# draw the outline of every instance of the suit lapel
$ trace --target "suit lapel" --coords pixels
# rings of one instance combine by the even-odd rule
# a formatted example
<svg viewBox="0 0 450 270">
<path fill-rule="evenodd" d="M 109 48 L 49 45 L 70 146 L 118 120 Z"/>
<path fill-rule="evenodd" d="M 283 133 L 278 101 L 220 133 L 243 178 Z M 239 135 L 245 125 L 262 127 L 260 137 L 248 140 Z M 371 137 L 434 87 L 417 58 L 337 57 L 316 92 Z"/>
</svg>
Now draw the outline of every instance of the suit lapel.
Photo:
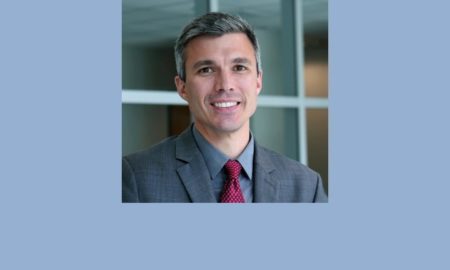
<svg viewBox="0 0 450 270">
<path fill-rule="evenodd" d="M 186 129 L 179 137 L 176 142 L 176 158 L 180 161 L 180 165 L 177 170 L 178 174 L 184 185 L 190 197 L 193 202 L 216 202 L 216 199 L 213 193 L 212 185 L 206 164 L 205 163 L 203 157 L 196 144 L 192 135 L 191 128 Z"/>
<path fill-rule="evenodd" d="M 254 202 L 276 202 L 278 198 L 279 188 L 279 181 L 273 177 L 273 173 L 276 169 L 270 158 L 270 153 L 267 153 L 266 150 L 257 144 L 255 144 L 254 171 Z"/>
</svg>

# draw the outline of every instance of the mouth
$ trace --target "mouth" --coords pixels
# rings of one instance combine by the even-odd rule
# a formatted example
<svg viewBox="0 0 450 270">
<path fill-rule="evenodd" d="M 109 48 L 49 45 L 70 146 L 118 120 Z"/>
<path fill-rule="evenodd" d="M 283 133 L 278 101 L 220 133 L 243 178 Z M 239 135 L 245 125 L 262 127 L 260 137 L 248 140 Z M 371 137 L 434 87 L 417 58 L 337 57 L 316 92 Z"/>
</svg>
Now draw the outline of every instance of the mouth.
<svg viewBox="0 0 450 270">
<path fill-rule="evenodd" d="M 234 101 L 229 101 L 225 102 L 215 102 L 211 103 L 212 106 L 220 108 L 227 108 L 236 106 L 240 104 L 240 102 Z"/>
</svg>

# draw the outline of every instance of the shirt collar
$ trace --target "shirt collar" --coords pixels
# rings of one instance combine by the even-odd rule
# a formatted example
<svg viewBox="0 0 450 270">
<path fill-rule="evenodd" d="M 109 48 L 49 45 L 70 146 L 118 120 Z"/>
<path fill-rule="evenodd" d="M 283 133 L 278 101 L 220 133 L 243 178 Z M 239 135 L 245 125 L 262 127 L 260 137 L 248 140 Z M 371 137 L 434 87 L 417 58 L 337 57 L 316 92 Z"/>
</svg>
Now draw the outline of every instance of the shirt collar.
<svg viewBox="0 0 450 270">
<path fill-rule="evenodd" d="M 199 149 L 202 154 L 210 174 L 212 180 L 214 179 L 222 169 L 229 158 L 224 154 L 207 141 L 199 131 L 195 127 L 195 125 L 192 125 L 192 132 L 195 140 Z M 253 167 L 254 145 L 254 139 L 252 134 L 250 131 L 250 138 L 249 142 L 246 147 L 237 159 L 242 166 L 249 179 L 252 179 Z"/>
</svg>

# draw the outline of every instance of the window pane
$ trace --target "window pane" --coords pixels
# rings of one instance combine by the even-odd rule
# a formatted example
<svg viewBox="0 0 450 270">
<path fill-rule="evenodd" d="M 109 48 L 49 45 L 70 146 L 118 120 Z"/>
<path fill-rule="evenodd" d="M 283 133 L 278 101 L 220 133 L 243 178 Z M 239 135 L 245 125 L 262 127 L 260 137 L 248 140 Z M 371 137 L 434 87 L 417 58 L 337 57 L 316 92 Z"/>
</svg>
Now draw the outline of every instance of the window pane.
<svg viewBox="0 0 450 270">
<path fill-rule="evenodd" d="M 307 128 L 308 150 L 308 166 L 315 170 L 321 174 L 326 192 L 328 192 L 328 109 L 307 109 Z"/>
<path fill-rule="evenodd" d="M 304 68 L 305 86 L 305 95 L 313 97 L 321 97 L 328 98 L 328 53 L 326 49 L 320 48 L 308 48 L 305 52 L 305 64 Z"/>
<path fill-rule="evenodd" d="M 302 1 L 303 5 L 304 41 L 304 58 L 305 64 L 304 68 L 305 86 L 305 92 L 306 96 L 323 97 L 328 97 L 328 0 L 311 0 L 309 1 Z"/>
<path fill-rule="evenodd" d="M 298 161 L 298 116 L 297 109 L 292 109 L 270 108 L 259 107 L 256 112 L 251 121 L 251 125 L 252 131 L 258 143 L 270 149 L 287 156 Z"/>
<path fill-rule="evenodd" d="M 174 79 L 176 73 L 173 48 L 175 40 L 186 23 L 190 21 L 195 15 L 195 2 L 191 0 L 142 1 L 130 0 L 122 0 L 122 88 L 127 89 L 175 90 Z"/>
</svg>

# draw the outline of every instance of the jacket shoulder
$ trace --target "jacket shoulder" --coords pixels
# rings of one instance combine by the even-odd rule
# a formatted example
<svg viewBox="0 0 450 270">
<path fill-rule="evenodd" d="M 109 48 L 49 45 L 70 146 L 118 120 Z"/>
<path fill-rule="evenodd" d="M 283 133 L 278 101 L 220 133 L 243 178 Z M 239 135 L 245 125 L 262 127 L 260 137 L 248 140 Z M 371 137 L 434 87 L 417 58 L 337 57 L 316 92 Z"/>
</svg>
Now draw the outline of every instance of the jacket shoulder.
<svg viewBox="0 0 450 270">
<path fill-rule="evenodd" d="M 267 173 L 273 181 L 279 187 L 278 200 L 281 202 L 327 202 L 327 197 L 324 191 L 322 180 L 319 174 L 313 170 L 297 161 L 263 147 L 257 147 L 257 162 L 261 163 L 258 166 L 263 170 L 267 171 Z"/>
<path fill-rule="evenodd" d="M 162 166 L 173 163 L 175 159 L 175 143 L 178 136 L 173 136 L 167 138 L 160 142 L 146 149 L 127 155 L 123 157 L 123 162 L 127 163 L 132 167 L 134 171 L 138 171 L 146 169 L 150 167 L 157 166 Z"/>
<path fill-rule="evenodd" d="M 310 179 L 316 181 L 319 174 L 315 171 L 303 164 L 298 161 L 276 152 L 272 150 L 266 148 L 262 146 L 258 146 L 257 149 L 258 155 L 262 158 L 267 160 L 267 163 L 271 164 L 275 170 L 285 176 L 285 178 L 293 178 Z"/>
</svg>

